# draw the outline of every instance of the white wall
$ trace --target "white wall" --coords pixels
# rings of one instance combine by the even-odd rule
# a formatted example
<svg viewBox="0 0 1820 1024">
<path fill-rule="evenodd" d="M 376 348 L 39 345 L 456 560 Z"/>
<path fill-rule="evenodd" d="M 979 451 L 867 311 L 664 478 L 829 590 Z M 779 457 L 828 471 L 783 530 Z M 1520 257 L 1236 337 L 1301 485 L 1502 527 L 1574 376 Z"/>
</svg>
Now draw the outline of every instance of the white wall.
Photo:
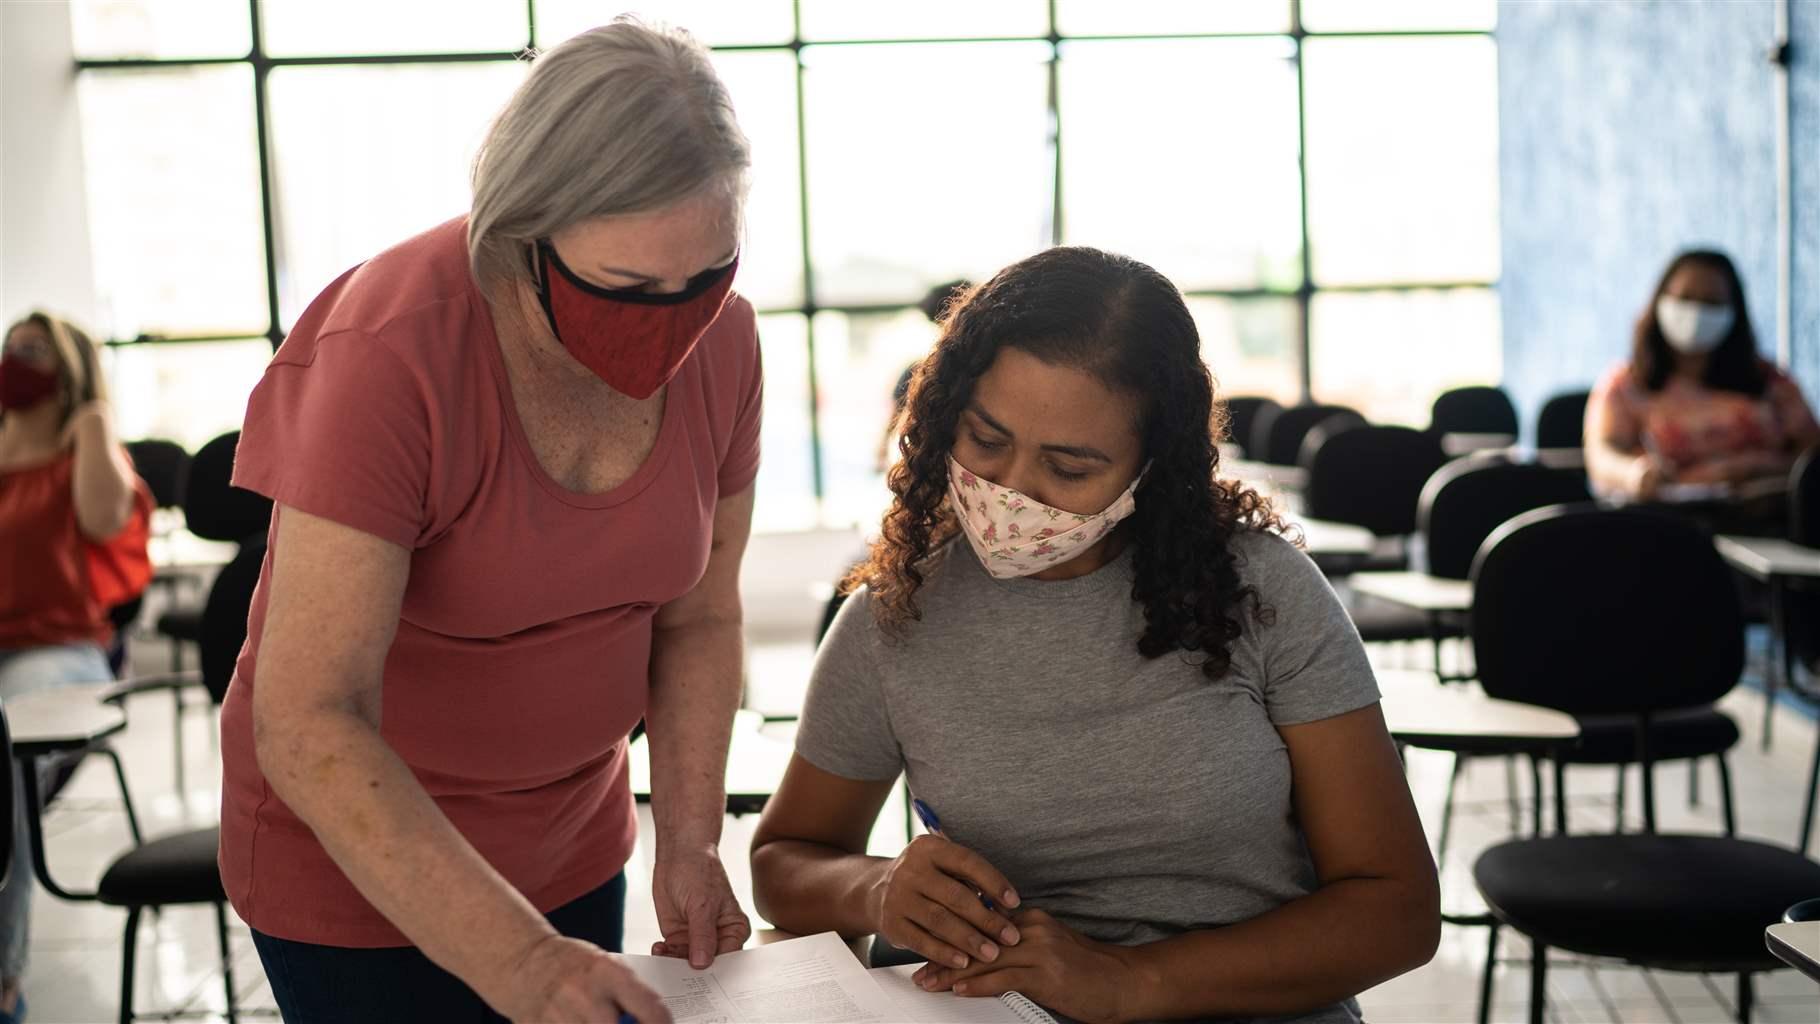
<svg viewBox="0 0 1820 1024">
<path fill-rule="evenodd" d="M 43 308 L 85 325 L 98 322 L 84 193 L 83 150 L 78 118 L 69 13 L 65 2 L 0 2 L 0 323 L 8 323 L 32 308 Z"/>
</svg>

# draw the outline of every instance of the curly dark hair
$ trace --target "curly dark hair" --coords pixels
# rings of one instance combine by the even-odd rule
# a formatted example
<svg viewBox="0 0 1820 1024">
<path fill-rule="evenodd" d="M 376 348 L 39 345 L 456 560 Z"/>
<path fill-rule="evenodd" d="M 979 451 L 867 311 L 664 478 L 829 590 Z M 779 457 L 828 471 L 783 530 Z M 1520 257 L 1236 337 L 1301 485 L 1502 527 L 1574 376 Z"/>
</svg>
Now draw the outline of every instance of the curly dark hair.
<svg viewBox="0 0 1820 1024">
<path fill-rule="evenodd" d="M 1270 622 L 1271 611 L 1239 574 L 1231 541 L 1241 530 L 1287 530 L 1268 500 L 1239 482 L 1219 480 L 1216 440 L 1225 436 L 1226 408 L 1214 400 L 1214 381 L 1201 356 L 1198 331 L 1180 293 L 1163 275 L 1136 260 L 1086 247 L 1055 247 L 1014 264 L 954 300 L 934 351 L 920 363 L 912 382 L 899 462 L 887 476 L 895 498 L 868 558 L 844 579 L 842 593 L 867 585 L 875 618 L 888 635 L 900 636 L 921 614 L 917 602 L 931 555 L 957 536 L 959 527 L 947 503 L 947 459 L 975 386 L 1003 347 L 1016 348 L 1052 365 L 1079 369 L 1140 401 L 1143 456 L 1151 466 L 1135 494 L 1136 512 L 1122 525 L 1132 549 L 1135 577 L 1131 597 L 1143 606 L 1146 626 L 1136 648 L 1147 659 L 1177 651 L 1202 653 L 1201 671 L 1210 679 L 1222 679 L 1231 666 L 1231 644 L 1242 634 L 1241 604 L 1260 622 Z"/>
<path fill-rule="evenodd" d="M 1632 370 L 1648 391 L 1660 391 L 1666 384 L 1676 365 L 1676 358 L 1660 329 L 1655 308 L 1672 278 L 1686 266 L 1698 266 L 1715 272 L 1728 282 L 1734 318 L 1732 330 L 1710 354 L 1702 383 L 1715 390 L 1727 390 L 1755 397 L 1762 396 L 1769 382 L 1749 314 L 1742 280 L 1732 260 L 1720 251 L 1695 249 L 1682 252 L 1673 259 L 1663 273 L 1648 304 L 1639 317 L 1633 334 Z"/>
</svg>

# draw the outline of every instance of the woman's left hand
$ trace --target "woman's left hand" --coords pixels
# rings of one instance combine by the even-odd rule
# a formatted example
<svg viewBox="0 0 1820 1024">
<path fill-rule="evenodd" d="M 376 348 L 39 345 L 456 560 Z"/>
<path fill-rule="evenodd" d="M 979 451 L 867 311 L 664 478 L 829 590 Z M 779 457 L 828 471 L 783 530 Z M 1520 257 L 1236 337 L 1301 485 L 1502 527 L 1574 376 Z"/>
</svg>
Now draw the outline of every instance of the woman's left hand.
<svg viewBox="0 0 1820 1024">
<path fill-rule="evenodd" d="M 717 955 L 739 950 L 751 936 L 751 923 L 735 897 L 718 853 L 713 847 L 659 859 L 654 868 L 653 893 L 659 926 L 665 939 L 653 946 L 652 955 L 687 959 L 698 970 L 710 966 Z"/>
<path fill-rule="evenodd" d="M 1094 941 L 1067 927 L 1039 909 L 1026 909 L 1012 915 L 1022 937 L 1016 945 L 1003 947 L 998 958 L 990 963 L 977 960 L 964 969 L 925 965 L 912 978 L 927 991 L 952 991 L 966 997 L 995 996 L 1015 991 L 1053 1011 L 1088 1024 L 1125 1021 L 1124 1002 L 1134 983 L 1126 949 Z"/>
</svg>

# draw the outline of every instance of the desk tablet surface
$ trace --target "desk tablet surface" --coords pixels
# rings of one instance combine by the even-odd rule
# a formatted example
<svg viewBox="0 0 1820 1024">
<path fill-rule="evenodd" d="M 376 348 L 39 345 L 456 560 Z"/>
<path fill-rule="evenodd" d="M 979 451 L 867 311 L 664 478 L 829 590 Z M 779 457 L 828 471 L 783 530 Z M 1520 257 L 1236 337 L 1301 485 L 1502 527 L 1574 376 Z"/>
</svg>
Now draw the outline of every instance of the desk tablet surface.
<svg viewBox="0 0 1820 1024">
<path fill-rule="evenodd" d="M 1555 743 L 1579 736 L 1580 726 L 1572 716 L 1552 709 L 1491 698 L 1472 683 L 1439 683 L 1430 671 L 1381 671 L 1377 675 L 1387 727 L 1394 737 L 1406 741 L 1476 738 L 1492 741 Z"/>
<path fill-rule="evenodd" d="M 1820 921 L 1776 924 L 1766 928 L 1765 940 L 1766 947 L 1775 955 L 1811 978 L 1820 981 Z"/>
<path fill-rule="evenodd" d="M 1433 612 L 1470 611 L 1472 604 L 1472 587 L 1470 581 L 1445 578 L 1416 572 L 1364 572 L 1347 577 L 1347 582 L 1354 592 L 1380 598 L 1420 610 Z"/>
</svg>

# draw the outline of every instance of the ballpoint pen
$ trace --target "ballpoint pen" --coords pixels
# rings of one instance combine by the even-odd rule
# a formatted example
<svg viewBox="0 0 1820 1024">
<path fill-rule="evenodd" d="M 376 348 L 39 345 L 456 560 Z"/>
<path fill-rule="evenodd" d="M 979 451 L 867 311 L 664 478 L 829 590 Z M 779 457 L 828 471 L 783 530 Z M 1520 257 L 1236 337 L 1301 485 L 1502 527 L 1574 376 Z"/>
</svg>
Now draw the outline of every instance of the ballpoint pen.
<svg viewBox="0 0 1820 1024">
<path fill-rule="evenodd" d="M 932 808 L 920 799 L 912 798 L 911 803 L 915 812 L 929 833 L 946 840 L 947 836 L 942 830 L 939 819 Z M 996 906 L 992 899 L 982 893 L 976 893 L 987 910 L 996 912 Z"/>
</svg>

